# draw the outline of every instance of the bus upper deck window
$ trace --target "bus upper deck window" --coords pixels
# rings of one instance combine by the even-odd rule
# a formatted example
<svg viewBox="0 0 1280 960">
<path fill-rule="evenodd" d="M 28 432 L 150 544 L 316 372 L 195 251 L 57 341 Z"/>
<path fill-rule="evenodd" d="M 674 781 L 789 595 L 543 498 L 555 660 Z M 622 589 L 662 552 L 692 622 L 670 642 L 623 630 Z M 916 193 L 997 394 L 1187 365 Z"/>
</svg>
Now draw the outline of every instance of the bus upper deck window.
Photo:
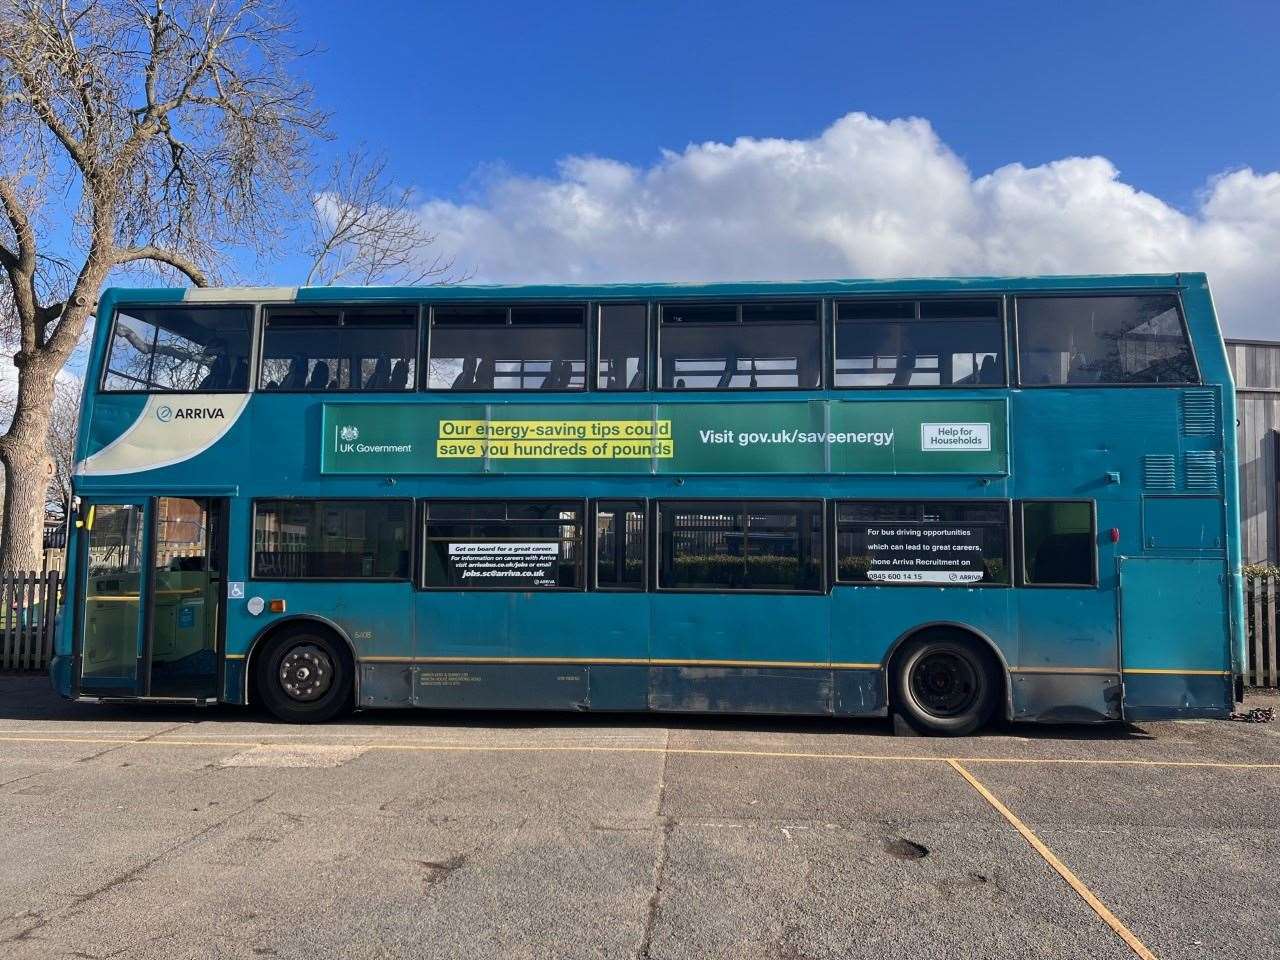
<svg viewBox="0 0 1280 960">
<path fill-rule="evenodd" d="M 855 301 L 837 305 L 834 387 L 899 387 L 1001 386 L 1006 383 L 1003 327 L 998 300 L 943 300 Z"/>
<path fill-rule="evenodd" d="M 247 389 L 252 318 L 252 311 L 246 307 L 186 307 L 123 308 L 116 313 L 103 387 L 107 391 L 176 392 L 242 392 Z"/>
<path fill-rule="evenodd" d="M 444 305 L 433 308 L 429 342 L 428 389 L 478 391 L 583 390 L 586 384 L 586 309 L 579 305 L 539 305 L 517 306 Z"/>
<path fill-rule="evenodd" d="M 762 302 L 738 304 L 710 303 L 664 304 L 661 309 L 659 337 L 661 387 L 669 389 L 815 389 L 821 387 L 821 324 L 817 302 L 790 303 Z"/>
<path fill-rule="evenodd" d="M 597 389 L 613 391 L 626 390 L 643 390 L 647 388 L 647 306 L 643 304 L 611 304 L 600 306 L 599 311 Z"/>
<path fill-rule="evenodd" d="M 1175 295 L 1162 294 L 1137 296 L 1089 296 L 1021 297 L 1017 301 L 1020 382 L 1025 385 L 1054 385 L 1198 383 L 1191 349 Z"/>
<path fill-rule="evenodd" d="M 360 390 L 410 390 L 415 384 L 417 345 L 417 311 L 416 307 L 282 308 L 269 311 L 264 326 L 260 384 L 262 390 L 299 391 Z"/>
</svg>

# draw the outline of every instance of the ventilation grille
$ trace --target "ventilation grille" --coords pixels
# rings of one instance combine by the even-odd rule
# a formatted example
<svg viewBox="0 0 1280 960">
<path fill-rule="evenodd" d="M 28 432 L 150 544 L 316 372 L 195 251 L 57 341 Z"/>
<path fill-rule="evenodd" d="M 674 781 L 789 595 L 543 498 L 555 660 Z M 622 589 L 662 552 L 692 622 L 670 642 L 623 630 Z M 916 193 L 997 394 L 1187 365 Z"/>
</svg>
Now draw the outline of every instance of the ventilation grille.
<svg viewBox="0 0 1280 960">
<path fill-rule="evenodd" d="M 1201 436 L 1214 435 L 1217 431 L 1218 416 L 1216 395 L 1213 391 L 1196 390 L 1184 392 L 1181 399 L 1182 403 L 1183 433 L 1188 436 Z"/>
<path fill-rule="evenodd" d="M 1154 489 L 1171 490 L 1175 488 L 1176 481 L 1175 470 L 1175 459 L 1173 455 L 1159 455 L 1151 454 L 1145 456 L 1143 462 L 1143 481 L 1145 489 Z"/>
<path fill-rule="evenodd" d="M 1218 454 L 1214 451 L 1192 451 L 1185 454 L 1185 477 L 1187 489 L 1201 491 L 1219 491 L 1219 481 Z"/>
</svg>

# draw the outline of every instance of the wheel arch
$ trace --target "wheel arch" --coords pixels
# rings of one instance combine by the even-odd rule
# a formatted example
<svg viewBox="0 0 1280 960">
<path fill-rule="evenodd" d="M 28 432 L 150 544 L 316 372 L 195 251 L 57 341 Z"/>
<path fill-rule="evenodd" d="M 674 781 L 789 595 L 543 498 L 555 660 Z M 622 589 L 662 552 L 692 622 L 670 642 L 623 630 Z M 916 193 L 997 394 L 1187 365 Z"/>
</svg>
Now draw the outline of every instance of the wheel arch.
<svg viewBox="0 0 1280 960">
<path fill-rule="evenodd" d="M 901 633 L 888 648 L 882 662 L 881 677 L 884 687 L 885 704 L 890 706 L 891 670 L 892 663 L 902 645 L 909 640 L 929 631 L 951 630 L 968 635 L 984 646 L 995 657 L 1000 669 L 1003 691 L 1005 720 L 1013 720 L 1012 670 L 1003 652 L 988 633 L 978 628 L 959 621 L 939 620 L 916 625 Z"/>
<path fill-rule="evenodd" d="M 254 657 L 269 638 L 283 629 L 301 623 L 313 623 L 323 627 L 341 639 L 344 644 L 351 659 L 353 680 L 353 694 L 354 702 L 358 707 L 360 700 L 360 677 L 359 660 L 353 642 L 345 630 L 335 622 L 321 615 L 300 613 L 292 614 L 264 625 L 254 637 L 246 654 L 242 693 L 244 705 L 249 705 L 251 701 L 252 682 Z"/>
</svg>

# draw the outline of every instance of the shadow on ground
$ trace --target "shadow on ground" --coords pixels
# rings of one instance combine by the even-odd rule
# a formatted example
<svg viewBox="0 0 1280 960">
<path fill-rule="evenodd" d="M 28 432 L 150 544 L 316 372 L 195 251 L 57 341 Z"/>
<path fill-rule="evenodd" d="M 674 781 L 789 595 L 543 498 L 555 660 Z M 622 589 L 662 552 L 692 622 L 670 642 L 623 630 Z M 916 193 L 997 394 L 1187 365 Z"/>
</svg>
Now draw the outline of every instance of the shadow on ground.
<svg viewBox="0 0 1280 960">
<path fill-rule="evenodd" d="M 363 710 L 342 719 L 346 727 L 414 727 L 431 728 L 482 727 L 504 729 L 589 729 L 593 727 L 713 731 L 855 735 L 892 739 L 896 736 L 890 720 L 877 718 L 839 718 L 799 716 L 614 713 L 594 712 L 527 711 Z M 228 705 L 199 706 L 125 703 L 84 703 L 69 701 L 55 695 L 43 674 L 0 674 L 0 720 L 85 721 L 219 723 L 281 723 L 260 708 Z M 1123 742 L 1149 740 L 1152 734 L 1133 724 L 1014 724 L 1000 720 L 979 736 L 1014 736 L 1030 740 Z"/>
</svg>

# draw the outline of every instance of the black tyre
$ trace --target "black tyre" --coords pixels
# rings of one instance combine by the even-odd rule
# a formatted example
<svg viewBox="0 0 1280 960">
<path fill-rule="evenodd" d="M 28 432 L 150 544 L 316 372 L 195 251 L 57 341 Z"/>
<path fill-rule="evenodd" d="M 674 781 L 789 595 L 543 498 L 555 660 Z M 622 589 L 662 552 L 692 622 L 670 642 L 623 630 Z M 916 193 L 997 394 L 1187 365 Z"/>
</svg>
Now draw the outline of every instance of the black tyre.
<svg viewBox="0 0 1280 960">
<path fill-rule="evenodd" d="M 933 734 L 962 736 L 975 732 L 988 722 L 996 706 L 1001 688 L 999 668 L 993 655 L 978 643 L 960 635 L 940 634 L 909 639 L 895 656 L 892 677 L 894 705 L 910 723 L 920 731 Z"/>
<path fill-rule="evenodd" d="M 342 641 L 325 628 L 306 624 L 299 624 L 283 630 L 266 640 L 263 649 L 254 656 L 254 679 L 259 702 L 278 718 L 287 722 L 300 723 L 322 723 L 350 708 L 353 697 L 353 668 Z"/>
</svg>

